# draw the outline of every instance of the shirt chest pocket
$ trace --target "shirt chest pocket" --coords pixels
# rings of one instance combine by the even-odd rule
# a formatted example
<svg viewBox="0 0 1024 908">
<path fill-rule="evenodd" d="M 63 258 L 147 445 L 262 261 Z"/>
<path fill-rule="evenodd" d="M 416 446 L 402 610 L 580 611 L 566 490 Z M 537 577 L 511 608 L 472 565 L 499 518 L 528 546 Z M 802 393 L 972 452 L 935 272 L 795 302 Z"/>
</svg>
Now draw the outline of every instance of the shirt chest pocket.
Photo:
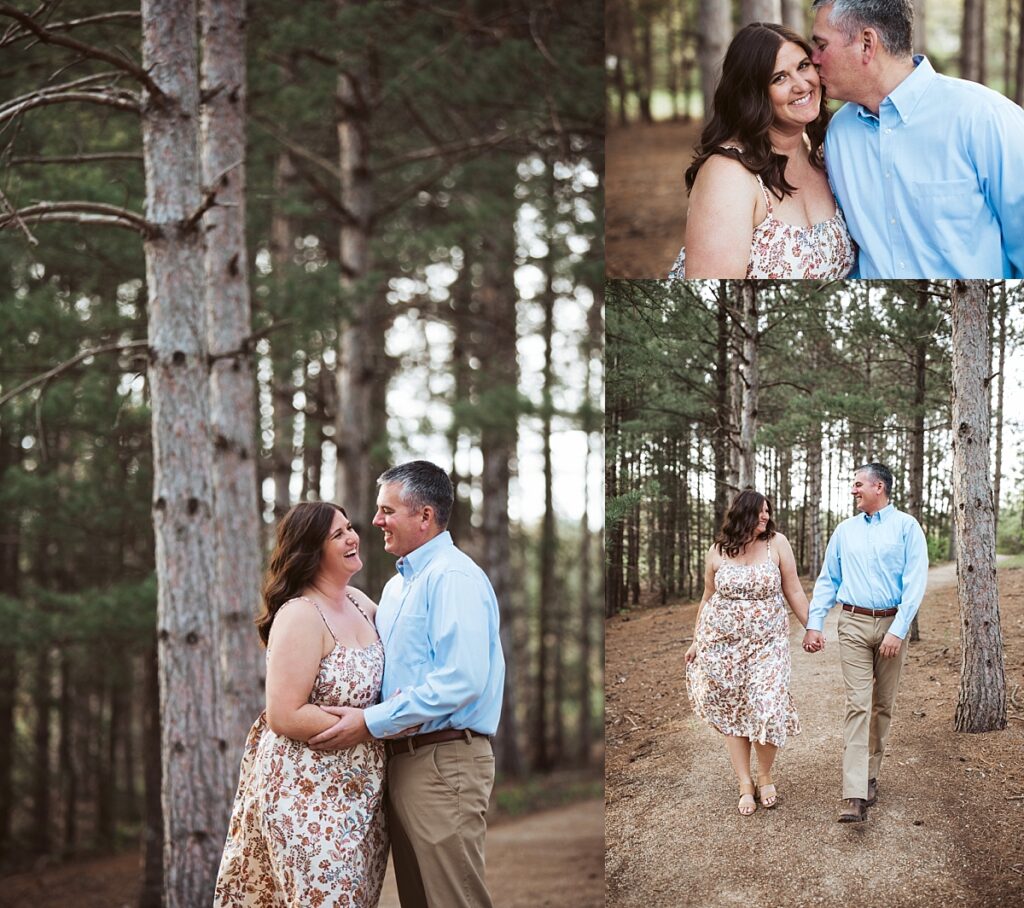
<svg viewBox="0 0 1024 908">
<path fill-rule="evenodd" d="M 410 667 L 426 661 L 429 656 L 429 645 L 426 618 L 425 614 L 399 615 L 391 634 L 386 649 L 386 657 L 397 661 L 406 667 Z"/>
<path fill-rule="evenodd" d="M 914 182 L 909 183 L 909 193 L 921 219 L 927 223 L 938 224 L 945 222 L 959 222 L 961 226 L 974 222 L 982 213 L 986 204 L 976 181 L 972 179 L 942 181 Z"/>
<path fill-rule="evenodd" d="M 886 570 L 897 574 L 902 575 L 905 565 L 905 549 L 903 545 L 899 544 L 883 544 L 877 546 L 876 551 L 880 562 Z"/>
</svg>

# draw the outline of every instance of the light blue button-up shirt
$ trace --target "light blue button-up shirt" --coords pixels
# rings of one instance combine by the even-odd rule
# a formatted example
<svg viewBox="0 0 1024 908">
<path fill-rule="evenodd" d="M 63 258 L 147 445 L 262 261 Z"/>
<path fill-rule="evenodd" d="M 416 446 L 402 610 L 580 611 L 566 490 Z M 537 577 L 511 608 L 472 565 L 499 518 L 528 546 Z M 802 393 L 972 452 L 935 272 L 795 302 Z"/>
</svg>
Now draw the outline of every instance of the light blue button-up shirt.
<svg viewBox="0 0 1024 908">
<path fill-rule="evenodd" d="M 937 74 L 924 56 L 914 56 L 915 70 L 883 100 L 876 115 L 858 103 L 847 103 L 834 116 L 826 133 L 825 156 L 829 179 L 860 252 L 855 276 L 863 278 L 1012 278 L 1024 275 L 1024 110 L 996 92 L 979 84 Z"/>
<path fill-rule="evenodd" d="M 398 560 L 398 573 L 384 588 L 376 617 L 377 628 L 386 650 L 381 703 L 364 709 L 367 727 L 376 738 L 384 738 L 421 723 L 420 734 L 444 729 L 468 729 L 487 735 L 495 734 L 500 716 L 504 678 L 504 661 L 499 638 L 499 610 L 495 594 L 485 573 L 454 544 L 447 530 Z"/>
<path fill-rule="evenodd" d="M 845 520 L 836 528 L 827 546 L 822 567 L 814 588 L 806 629 L 821 631 L 828 611 L 838 602 L 876 610 L 899 608 L 888 631 L 901 639 L 905 638 L 925 592 L 929 560 L 925 536 L 917 520 L 890 504 L 870 516 L 859 514 Z"/>
</svg>

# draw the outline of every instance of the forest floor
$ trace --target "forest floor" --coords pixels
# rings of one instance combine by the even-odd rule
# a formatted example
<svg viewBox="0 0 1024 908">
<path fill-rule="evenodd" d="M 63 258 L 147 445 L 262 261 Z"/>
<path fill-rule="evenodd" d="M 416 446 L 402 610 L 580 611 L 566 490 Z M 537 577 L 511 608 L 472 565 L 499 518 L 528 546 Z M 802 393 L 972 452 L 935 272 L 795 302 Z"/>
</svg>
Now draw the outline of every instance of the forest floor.
<svg viewBox="0 0 1024 908">
<path fill-rule="evenodd" d="M 664 279 L 683 245 L 688 199 L 683 178 L 703 125 L 702 120 L 688 123 L 670 122 L 610 129 L 606 138 L 605 193 L 606 224 L 605 245 L 607 279 L 642 278 Z"/>
<path fill-rule="evenodd" d="M 954 565 L 946 564 L 930 570 L 928 590 L 919 614 L 921 640 L 912 644 L 902 677 L 876 803 L 864 823 L 840 824 L 843 689 L 836 632 L 837 609 L 833 609 L 825 626 L 827 645 L 823 654 L 806 654 L 801 650 L 802 629 L 791 620 L 792 690 L 803 728 L 780 753 L 773 773 L 781 795 L 778 807 L 744 818 L 736 812 L 738 794 L 721 736 L 691 715 L 684 687 L 684 654 L 692 638 L 696 602 L 633 611 L 606 621 L 606 906 L 849 906 L 1022 905 L 1024 896 L 1024 569 L 999 569 L 1000 605 L 1010 719 L 1005 731 L 983 734 L 955 734 L 953 720 L 959 682 L 959 633 Z"/>
<path fill-rule="evenodd" d="M 604 831 L 602 802 L 594 798 L 517 817 L 499 819 L 488 831 L 486 846 L 488 883 L 495 905 L 505 908 L 569 907 L 594 908 L 604 905 Z M 134 908 L 137 902 L 141 869 L 137 850 L 128 853 L 70 863 L 0 879 L 0 908 Z M 398 908 L 399 904 L 390 861 L 379 908 Z"/>
</svg>

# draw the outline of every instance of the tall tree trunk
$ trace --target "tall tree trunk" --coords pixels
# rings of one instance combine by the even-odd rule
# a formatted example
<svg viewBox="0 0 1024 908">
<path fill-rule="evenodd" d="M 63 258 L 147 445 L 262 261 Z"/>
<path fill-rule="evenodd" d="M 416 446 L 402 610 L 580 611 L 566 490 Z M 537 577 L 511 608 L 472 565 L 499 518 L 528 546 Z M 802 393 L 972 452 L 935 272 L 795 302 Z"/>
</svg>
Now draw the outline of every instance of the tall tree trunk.
<svg viewBox="0 0 1024 908">
<path fill-rule="evenodd" d="M 202 82 L 206 102 L 202 105 L 202 169 L 204 185 L 218 188 L 217 205 L 205 214 L 205 302 L 210 353 L 214 359 L 211 374 L 211 415 L 214 443 L 213 475 L 221 670 L 230 786 L 251 724 L 262 708 L 266 662 L 251 624 L 259 606 L 262 553 L 256 467 L 256 399 L 250 347 L 251 315 L 245 235 L 245 119 L 246 113 L 245 0 L 202 0 Z"/>
<path fill-rule="evenodd" d="M 779 22 L 782 18 L 781 0 L 740 0 L 740 18 L 739 23 L 740 27 L 753 22 L 765 22 L 772 23 Z M 803 28 L 798 30 L 802 32 Z"/>
<path fill-rule="evenodd" d="M 806 531 L 806 559 L 808 575 L 816 578 L 820 570 L 823 556 L 821 518 L 822 474 L 822 427 L 820 422 L 815 422 L 809 429 L 807 448 L 807 464 Z"/>
<path fill-rule="evenodd" d="M 162 787 L 159 674 L 157 649 L 154 644 L 144 656 L 144 698 L 142 740 L 144 779 L 144 819 L 142 831 L 142 855 L 143 871 L 137 908 L 162 908 L 163 878 L 163 850 L 164 830 L 161 791 Z"/>
<path fill-rule="evenodd" d="M 961 78 L 973 81 L 980 81 L 982 63 L 981 58 L 982 42 L 981 35 L 984 25 L 982 15 L 983 9 L 981 0 L 964 0 L 961 33 Z"/>
<path fill-rule="evenodd" d="M 183 908 L 209 903 L 228 821 L 230 799 L 225 760 L 217 614 L 208 605 L 216 600 L 215 536 L 210 425 L 210 394 L 203 293 L 203 243 L 195 220 L 201 204 L 199 154 L 199 95 L 195 5 L 191 0 L 143 0 L 143 64 L 164 94 L 144 100 L 142 117 L 146 179 L 146 217 L 156 227 L 145 243 L 150 361 L 148 380 L 152 404 L 154 492 L 153 505 L 158 585 L 158 625 L 162 735 L 165 886 L 167 908 Z"/>
<path fill-rule="evenodd" d="M 914 393 L 911 412 L 912 426 L 909 436 L 909 492 L 907 500 L 907 510 L 922 526 L 926 524 L 924 517 L 924 481 L 925 409 L 928 337 L 925 333 L 926 316 L 929 294 L 928 280 L 917 283 L 915 308 L 917 316 L 913 322 L 914 340 L 912 368 L 914 372 Z M 910 641 L 920 640 L 918 616 L 914 616 L 910 631 Z"/>
<path fill-rule="evenodd" d="M 954 510 L 958 538 L 957 577 L 962 653 L 959 688 L 954 724 L 957 731 L 984 732 L 1005 728 L 1007 721 L 1003 647 L 1000 629 L 992 490 L 990 479 L 987 356 L 989 350 L 986 293 L 984 281 L 954 281 L 952 291 L 952 397 Z"/>
<path fill-rule="evenodd" d="M 0 852 L 6 852 L 11 837 L 14 800 L 13 776 L 15 731 L 14 707 L 18 694 L 18 655 L 16 647 L 0 643 Z M 16 506 L 0 507 L 0 594 L 15 599 L 19 596 L 19 555 L 21 547 L 20 520 Z M 22 450 L 15 434 L 0 420 L 0 483 L 6 471 L 20 460 Z"/>
<path fill-rule="evenodd" d="M 756 487 L 756 457 L 755 438 L 757 427 L 760 382 L 758 353 L 759 335 L 757 294 L 753 281 L 740 282 L 740 295 L 742 310 L 742 339 L 743 353 L 740 368 L 740 381 L 741 405 L 739 447 L 739 470 L 738 483 L 740 489 Z"/>
<path fill-rule="evenodd" d="M 1015 103 L 1019 105 L 1024 104 L 1024 2 L 1019 2 L 1018 9 L 1018 16 L 1016 65 L 1013 98 Z"/>
<path fill-rule="evenodd" d="M 376 478 L 389 465 L 386 426 L 386 392 L 390 374 L 385 347 L 388 310 L 371 275 L 371 238 L 373 215 L 373 189 L 370 162 L 370 122 L 374 93 L 368 60 L 368 49 L 339 61 L 336 101 L 341 204 L 345 212 L 339 232 L 340 281 L 345 312 L 339 329 L 337 378 L 338 406 L 335 436 L 337 445 L 336 496 L 356 521 L 368 522 L 375 508 Z M 381 546 L 366 547 L 362 581 L 374 596 L 378 595 L 388 569 Z M 352 0 L 337 0 L 340 12 L 361 4 Z"/>
<path fill-rule="evenodd" d="M 716 346 L 714 423 L 712 441 L 714 456 L 714 529 L 721 526 L 728 508 L 730 498 L 728 485 L 729 481 L 731 454 L 731 406 L 730 399 L 731 377 L 729 354 L 730 328 L 728 309 L 728 282 L 720 281 L 718 285 L 718 301 L 716 311 Z"/>
<path fill-rule="evenodd" d="M 998 357 L 996 369 L 998 377 L 997 383 L 995 423 L 995 447 L 993 488 L 994 532 L 998 541 L 998 535 L 1002 478 L 1005 374 L 1006 364 L 1006 340 L 1008 305 L 1006 283 L 1000 285 L 1000 295 L 998 303 L 998 324 L 999 336 Z"/>
<path fill-rule="evenodd" d="M 547 238 L 548 251 L 544 261 L 545 285 L 540 297 L 543 311 L 542 334 L 544 345 L 544 362 L 542 370 L 541 424 L 544 486 L 544 501 L 540 545 L 540 597 L 538 613 L 538 655 L 536 676 L 535 749 L 535 769 L 547 772 L 559 756 L 558 739 L 562 735 L 558 729 L 560 708 L 557 698 L 558 650 L 557 631 L 565 623 L 555 571 L 558 544 L 553 501 L 553 466 L 551 442 L 553 399 L 553 342 L 555 294 L 552 285 L 555 236 L 553 222 Z M 549 184 L 554 207 L 554 179 L 552 174 Z M 552 163 L 548 161 L 549 174 Z"/>
<path fill-rule="evenodd" d="M 807 33 L 807 5 L 801 0 L 781 0 L 781 22 L 801 35 Z"/>
<path fill-rule="evenodd" d="M 580 574 L 579 607 L 580 622 L 579 639 L 579 711 L 576 740 L 576 762 L 583 766 L 589 765 L 593 741 L 593 722 L 591 678 L 592 641 L 591 634 L 592 611 L 591 546 L 591 535 L 589 527 L 589 496 L 590 434 L 587 428 L 582 479 L 583 511 L 580 521 L 580 537 L 578 554 Z M 589 354 L 585 354 L 585 360 L 588 364 L 589 375 Z"/>
<path fill-rule="evenodd" d="M 721 73 L 721 64 L 732 34 L 731 5 L 727 0 L 698 0 L 698 54 L 703 100 L 703 115 L 706 122 L 712 114 L 714 93 Z"/>
<path fill-rule="evenodd" d="M 510 228 L 495 238 L 482 238 L 482 282 L 478 293 L 480 322 L 478 358 L 488 366 L 478 374 L 478 403 L 481 420 L 480 448 L 483 462 L 481 481 L 482 498 L 481 513 L 484 544 L 484 568 L 490 579 L 500 606 L 501 640 L 506 666 L 503 696 L 501 730 L 495 740 L 496 766 L 505 775 L 515 777 L 523 775 L 524 767 L 518 741 L 517 654 L 515 644 L 516 613 L 511 565 L 511 545 L 508 509 L 510 473 L 510 462 L 516 455 L 518 436 L 518 376 L 516 312 L 516 298 L 512 271 L 514 267 L 514 237 Z M 514 188 L 508 185 L 508 204 L 512 204 Z"/>
<path fill-rule="evenodd" d="M 51 768 L 50 753 L 51 735 L 50 724 L 51 702 L 51 666 L 49 643 L 43 640 L 37 646 L 32 695 L 32 704 L 34 716 L 32 770 L 32 813 L 31 846 L 34 853 L 47 855 L 51 849 Z"/>
</svg>

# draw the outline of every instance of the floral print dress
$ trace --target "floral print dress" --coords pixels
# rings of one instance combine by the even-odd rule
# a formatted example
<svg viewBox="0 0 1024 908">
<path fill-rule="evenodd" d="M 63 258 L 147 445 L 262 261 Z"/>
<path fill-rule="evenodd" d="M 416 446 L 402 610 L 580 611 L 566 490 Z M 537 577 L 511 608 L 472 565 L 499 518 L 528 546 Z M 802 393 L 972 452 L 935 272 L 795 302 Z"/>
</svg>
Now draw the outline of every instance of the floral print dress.
<svg viewBox="0 0 1024 908">
<path fill-rule="evenodd" d="M 767 206 L 766 216 L 753 230 L 751 250 L 746 275 L 749 279 L 838 279 L 846 276 L 852 269 L 856 259 L 856 248 L 838 204 L 835 213 L 831 218 L 808 227 L 789 224 L 774 217 L 771 196 L 760 176 L 755 174 Z M 668 275 L 668 279 L 685 279 L 685 247 L 680 252 Z"/>
<path fill-rule="evenodd" d="M 332 906 L 372 908 L 378 904 L 387 862 L 388 845 L 383 808 L 385 761 L 383 742 L 375 740 L 336 752 L 316 753 L 304 743 L 271 732 L 263 712 L 248 734 L 227 840 L 216 883 L 214 908 L 313 908 Z M 323 659 L 308 702 L 321 705 L 365 707 L 378 702 L 384 667 L 383 645 L 380 640 L 361 650 L 338 644 Z"/>
<path fill-rule="evenodd" d="M 788 637 L 789 625 L 779 569 L 771 558 L 770 545 L 767 562 L 747 565 L 724 561 L 715 574 L 716 590 L 703 607 L 696 632 L 697 656 L 686 668 L 688 694 L 694 714 L 724 734 L 745 737 L 758 743 L 784 746 L 788 734 L 799 734 L 799 720 L 789 689 L 791 666 Z"/>
</svg>

